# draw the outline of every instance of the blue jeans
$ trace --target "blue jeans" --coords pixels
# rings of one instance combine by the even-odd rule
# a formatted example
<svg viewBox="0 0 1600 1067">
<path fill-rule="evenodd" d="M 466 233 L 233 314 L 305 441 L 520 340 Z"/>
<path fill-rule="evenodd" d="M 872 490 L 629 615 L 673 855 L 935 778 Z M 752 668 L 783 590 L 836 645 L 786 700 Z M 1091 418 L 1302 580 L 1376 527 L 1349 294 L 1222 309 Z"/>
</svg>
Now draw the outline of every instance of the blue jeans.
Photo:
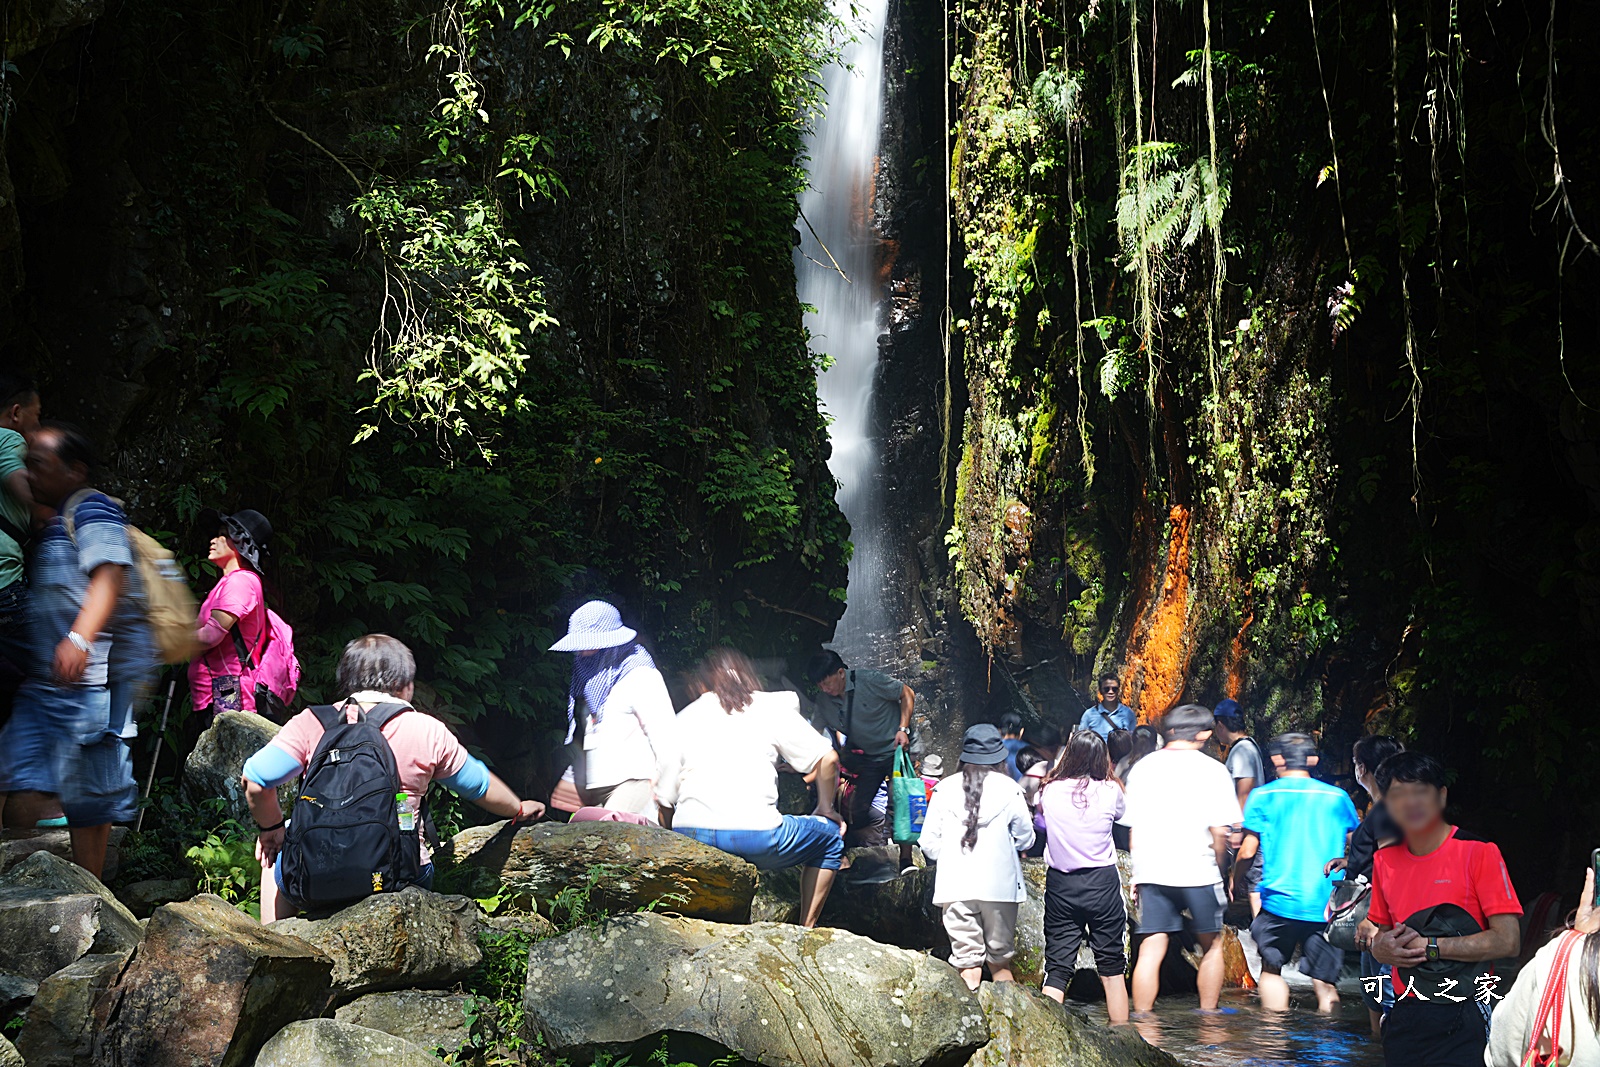
<svg viewBox="0 0 1600 1067">
<path fill-rule="evenodd" d="M 1360 976 L 1363 986 L 1363 997 L 1369 1009 L 1384 1014 L 1393 1009 L 1395 997 L 1390 968 L 1378 962 L 1370 952 L 1362 951 L 1360 959 Z"/>
<path fill-rule="evenodd" d="M 837 824 L 819 816 L 798 816 L 784 815 L 782 825 L 770 830 L 721 830 L 674 826 L 676 831 L 718 849 L 741 857 L 760 869 L 773 870 L 797 866 L 814 867 L 827 870 L 839 870 L 844 855 L 844 841 Z"/>
<path fill-rule="evenodd" d="M 31 678 L 19 689 L 12 717 L 0 737 L 0 792 L 25 791 L 59 795 L 70 827 L 87 827 L 131 821 L 137 816 L 138 800 L 129 744 L 134 704 L 143 686 L 121 680 L 102 686 L 57 686 Z"/>
</svg>

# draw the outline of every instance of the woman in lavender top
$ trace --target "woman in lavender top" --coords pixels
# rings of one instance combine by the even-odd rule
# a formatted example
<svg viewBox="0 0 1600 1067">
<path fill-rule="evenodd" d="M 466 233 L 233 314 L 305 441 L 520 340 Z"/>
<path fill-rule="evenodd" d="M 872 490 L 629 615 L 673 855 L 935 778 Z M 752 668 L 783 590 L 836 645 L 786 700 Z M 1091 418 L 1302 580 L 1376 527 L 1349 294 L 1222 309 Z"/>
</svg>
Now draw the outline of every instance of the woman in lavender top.
<svg viewBox="0 0 1600 1067">
<path fill-rule="evenodd" d="M 1124 943 L 1127 916 L 1112 834 L 1113 824 L 1126 810 L 1122 788 L 1114 778 L 1106 742 L 1094 731 L 1078 730 L 1071 736 L 1040 792 L 1040 815 L 1047 828 L 1048 869 L 1045 899 L 1045 994 L 1060 1003 L 1073 976 L 1080 946 L 1086 934 L 1105 992 L 1111 1022 L 1126 1022 L 1129 1010 Z"/>
</svg>

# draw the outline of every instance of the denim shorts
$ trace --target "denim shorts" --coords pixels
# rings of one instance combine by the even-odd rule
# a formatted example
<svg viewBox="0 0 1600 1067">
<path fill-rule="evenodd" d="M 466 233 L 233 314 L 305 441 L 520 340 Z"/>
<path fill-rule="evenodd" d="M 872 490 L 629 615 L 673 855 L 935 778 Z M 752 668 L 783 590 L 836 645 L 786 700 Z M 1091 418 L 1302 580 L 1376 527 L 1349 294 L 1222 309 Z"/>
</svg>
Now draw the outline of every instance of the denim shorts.
<svg viewBox="0 0 1600 1067">
<path fill-rule="evenodd" d="M 1215 934 L 1221 930 L 1226 901 L 1225 893 L 1220 882 L 1209 886 L 1189 887 L 1175 887 L 1156 884 L 1138 884 L 1140 916 L 1137 926 L 1140 934 L 1168 933 L 1181 932 L 1184 928 L 1183 912 L 1187 910 L 1192 920 L 1193 930 L 1197 933 Z"/>
<path fill-rule="evenodd" d="M 772 870 L 801 866 L 832 870 L 840 869 L 844 852 L 844 841 L 836 823 L 819 816 L 798 816 L 784 815 L 782 825 L 770 830 L 721 830 L 674 826 L 676 831 L 718 849 L 741 857 L 759 869 Z"/>
<path fill-rule="evenodd" d="M 102 686 L 57 686 L 31 679 L 18 691 L 12 717 L 0 735 L 0 792 L 28 791 L 59 795 L 70 827 L 87 827 L 134 820 L 137 814 L 137 794 L 128 739 L 134 702 L 140 687 L 123 682 Z"/>
</svg>

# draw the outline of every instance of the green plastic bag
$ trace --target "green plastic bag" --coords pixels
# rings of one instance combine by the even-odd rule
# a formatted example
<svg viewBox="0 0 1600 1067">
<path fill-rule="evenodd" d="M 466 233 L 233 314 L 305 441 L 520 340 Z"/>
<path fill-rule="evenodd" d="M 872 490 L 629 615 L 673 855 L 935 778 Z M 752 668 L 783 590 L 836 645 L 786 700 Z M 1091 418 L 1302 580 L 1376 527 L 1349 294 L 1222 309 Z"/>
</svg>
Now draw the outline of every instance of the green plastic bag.
<svg viewBox="0 0 1600 1067">
<path fill-rule="evenodd" d="M 923 827 L 928 803 L 926 782 L 917 773 L 905 747 L 898 747 L 896 752 L 890 785 L 890 799 L 893 816 L 892 840 L 897 844 L 912 844 L 918 841 Z"/>
</svg>

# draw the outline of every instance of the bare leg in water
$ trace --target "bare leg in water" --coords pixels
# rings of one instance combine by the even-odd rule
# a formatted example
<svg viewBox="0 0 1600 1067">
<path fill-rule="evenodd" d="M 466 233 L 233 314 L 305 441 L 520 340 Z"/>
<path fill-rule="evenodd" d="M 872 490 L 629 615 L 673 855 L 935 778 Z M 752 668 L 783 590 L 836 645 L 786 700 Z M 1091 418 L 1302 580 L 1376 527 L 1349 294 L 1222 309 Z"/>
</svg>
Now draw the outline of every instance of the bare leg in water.
<svg viewBox="0 0 1600 1067">
<path fill-rule="evenodd" d="M 1126 980 L 1123 975 L 1105 976 L 1100 978 L 1105 994 L 1108 1014 L 1110 1023 L 1126 1023 L 1129 1018 L 1129 994 Z M 1046 986 L 1042 991 L 1047 997 L 1059 1004 L 1063 1004 L 1065 999 L 1065 991 L 1051 986 Z"/>
<path fill-rule="evenodd" d="M 1147 1012 L 1153 1008 L 1160 987 L 1160 969 L 1167 952 L 1169 935 L 1165 933 L 1155 933 L 1147 936 L 1140 944 L 1132 979 L 1132 1006 L 1134 1011 Z"/>
<path fill-rule="evenodd" d="M 817 924 L 837 873 L 835 870 L 812 867 L 805 867 L 802 872 L 800 891 L 800 909 L 803 925 L 808 928 L 814 928 Z"/>
</svg>

